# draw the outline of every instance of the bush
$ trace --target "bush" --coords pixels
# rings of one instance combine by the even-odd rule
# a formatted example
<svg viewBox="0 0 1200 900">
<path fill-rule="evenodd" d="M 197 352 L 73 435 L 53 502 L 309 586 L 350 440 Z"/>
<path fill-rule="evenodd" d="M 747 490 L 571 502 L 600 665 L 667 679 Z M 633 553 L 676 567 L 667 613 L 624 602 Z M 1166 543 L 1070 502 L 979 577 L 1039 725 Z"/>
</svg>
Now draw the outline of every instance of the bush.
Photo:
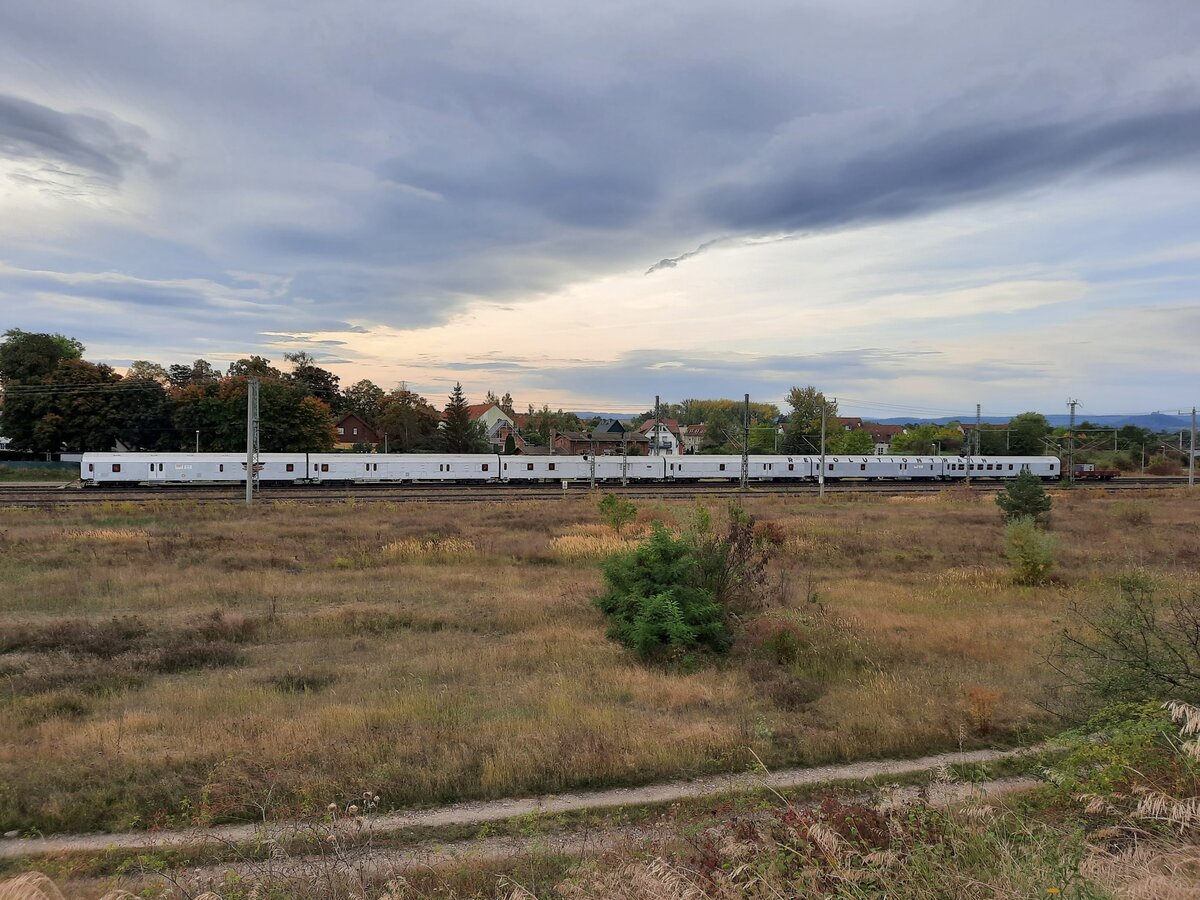
<svg viewBox="0 0 1200 900">
<path fill-rule="evenodd" d="M 645 657 L 672 651 L 703 649 L 724 652 L 731 642 L 724 615 L 711 589 L 702 585 L 691 542 L 675 537 L 657 522 L 647 539 L 633 550 L 610 557 L 602 566 L 608 589 L 595 603 L 611 620 L 609 635 Z"/>
<path fill-rule="evenodd" d="M 1005 532 L 1007 556 L 1013 568 L 1015 583 L 1023 585 L 1034 585 L 1044 583 L 1048 578 L 1053 562 L 1055 543 L 1052 537 L 1039 529 L 1034 519 L 1026 517 L 1011 521 L 1006 527 Z"/>
<path fill-rule="evenodd" d="M 608 492 L 599 503 L 599 511 L 604 522 L 614 529 L 619 536 L 622 528 L 634 520 L 637 514 L 637 507 L 632 501 Z"/>
<path fill-rule="evenodd" d="M 996 495 L 996 502 L 1002 512 L 1005 521 L 1010 522 L 1023 518 L 1029 518 L 1037 522 L 1043 521 L 1051 508 L 1052 500 L 1046 493 L 1038 477 L 1028 471 L 1023 471 L 1014 479 L 1006 483 L 1003 490 Z"/>
<path fill-rule="evenodd" d="M 1074 686 L 1102 702 L 1140 702 L 1148 700 L 1177 700 L 1200 704 L 1200 591 L 1193 590 L 1165 599 L 1158 596 L 1154 584 L 1138 572 L 1119 579 L 1119 596 L 1090 611 L 1072 606 L 1076 627 L 1064 629 L 1056 663 Z"/>
</svg>

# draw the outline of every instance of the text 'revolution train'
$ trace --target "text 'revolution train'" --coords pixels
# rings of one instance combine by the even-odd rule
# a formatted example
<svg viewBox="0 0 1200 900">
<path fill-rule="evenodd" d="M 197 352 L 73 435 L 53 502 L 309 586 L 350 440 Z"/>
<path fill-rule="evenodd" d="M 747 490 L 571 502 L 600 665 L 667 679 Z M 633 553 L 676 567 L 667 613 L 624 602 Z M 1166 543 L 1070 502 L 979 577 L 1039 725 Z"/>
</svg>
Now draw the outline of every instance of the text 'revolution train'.
<svg viewBox="0 0 1200 900">
<path fill-rule="evenodd" d="M 416 454 L 264 453 L 259 455 L 257 478 L 261 484 L 378 483 L 450 482 L 465 483 L 620 481 L 645 482 L 740 481 L 742 457 L 730 455 L 662 456 L 528 456 Z M 1046 480 L 1060 478 L 1060 461 L 1055 457 L 996 456 L 956 457 L 926 456 L 825 456 L 825 479 L 913 480 L 1010 479 L 1026 470 Z M 245 482 L 246 456 L 232 453 L 85 453 L 81 461 L 81 480 L 88 485 L 227 483 Z M 749 479 L 758 482 L 817 481 L 821 475 L 821 456 L 756 455 L 749 457 Z"/>
</svg>

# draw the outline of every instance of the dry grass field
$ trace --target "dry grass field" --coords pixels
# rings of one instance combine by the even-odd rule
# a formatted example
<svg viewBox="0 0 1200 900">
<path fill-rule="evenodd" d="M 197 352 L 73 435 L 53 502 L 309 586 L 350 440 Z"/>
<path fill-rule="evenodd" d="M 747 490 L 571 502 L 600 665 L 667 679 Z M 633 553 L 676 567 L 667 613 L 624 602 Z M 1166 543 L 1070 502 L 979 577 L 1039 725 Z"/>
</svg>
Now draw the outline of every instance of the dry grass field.
<svg viewBox="0 0 1200 900">
<path fill-rule="evenodd" d="M 684 669 L 649 666 L 605 638 L 605 620 L 590 602 L 602 584 L 597 559 L 624 543 L 600 525 L 595 500 L 466 505 L 264 503 L 255 507 L 172 503 L 0 511 L 0 830 L 72 831 L 185 824 L 316 811 L 371 791 L 389 808 L 645 781 L 694 773 L 745 769 L 752 752 L 768 764 L 836 761 L 1032 739 L 1057 726 L 1038 705 L 1053 678 L 1044 656 L 1072 606 L 1110 592 L 1113 577 L 1135 566 L 1168 584 L 1195 583 L 1200 551 L 1196 496 L 1165 490 L 1133 500 L 1081 488 L 1056 498 L 1051 528 L 1059 544 L 1054 582 L 1044 587 L 1014 587 L 1004 556 L 1002 524 L 992 500 L 957 490 L 911 497 L 749 498 L 745 507 L 781 539 L 774 607 L 766 615 L 800 634 L 806 652 L 784 679 L 750 635 L 729 658 Z M 627 537 L 643 533 L 651 520 L 685 524 L 693 506 L 683 502 L 644 504 Z"/>
</svg>

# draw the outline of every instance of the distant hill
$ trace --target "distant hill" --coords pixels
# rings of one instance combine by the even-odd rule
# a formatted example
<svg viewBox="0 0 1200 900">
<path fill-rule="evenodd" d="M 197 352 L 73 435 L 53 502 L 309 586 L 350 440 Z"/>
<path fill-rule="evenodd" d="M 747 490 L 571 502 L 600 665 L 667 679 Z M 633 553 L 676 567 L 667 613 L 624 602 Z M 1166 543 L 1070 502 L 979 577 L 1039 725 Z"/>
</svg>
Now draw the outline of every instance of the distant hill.
<svg viewBox="0 0 1200 900">
<path fill-rule="evenodd" d="M 570 411 L 581 419 L 585 420 L 594 418 L 607 419 L 616 419 L 620 421 L 627 421 L 635 418 L 641 415 L 641 412 L 633 413 L 605 413 L 590 411 Z"/>
<path fill-rule="evenodd" d="M 1190 417 L 1158 413 L 1138 415 L 1084 415 L 1080 412 L 1077 416 L 1076 422 L 1086 421 L 1100 426 L 1120 428 L 1130 424 L 1156 432 L 1170 432 L 1190 428 Z M 912 423 L 945 425 L 952 421 L 972 422 L 969 418 L 957 419 L 953 417 L 927 418 L 898 417 L 875 419 L 863 417 L 866 421 L 873 421 L 882 424 L 902 425 Z M 1045 416 L 1052 426 L 1066 426 L 1070 424 L 1070 417 L 1066 414 L 1054 414 Z M 981 421 L 986 424 L 1007 424 L 1012 417 L 982 416 Z"/>
</svg>

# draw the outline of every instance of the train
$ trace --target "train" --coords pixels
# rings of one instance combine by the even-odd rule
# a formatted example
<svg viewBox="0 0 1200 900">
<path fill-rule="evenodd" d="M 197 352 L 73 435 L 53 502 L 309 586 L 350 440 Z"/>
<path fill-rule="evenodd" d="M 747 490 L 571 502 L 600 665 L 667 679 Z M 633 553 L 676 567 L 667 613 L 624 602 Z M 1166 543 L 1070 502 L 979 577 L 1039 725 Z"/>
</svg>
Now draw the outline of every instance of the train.
<svg viewBox="0 0 1200 900">
<path fill-rule="evenodd" d="M 468 454 L 293 453 L 261 453 L 254 467 L 256 480 L 263 485 L 316 484 L 491 483 L 550 482 L 659 482 L 740 481 L 743 458 L 734 455 L 580 456 Z M 825 481 L 848 479 L 916 481 L 981 479 L 1006 480 L 1027 471 L 1044 480 L 1058 480 L 1062 467 L 1057 457 L 1001 456 L 949 457 L 929 456 L 826 455 Z M 245 483 L 247 456 L 234 453 L 85 452 L 80 461 L 80 480 L 86 486 L 163 485 Z M 752 455 L 748 462 L 748 479 L 755 482 L 810 482 L 820 480 L 822 459 L 819 455 Z"/>
</svg>

